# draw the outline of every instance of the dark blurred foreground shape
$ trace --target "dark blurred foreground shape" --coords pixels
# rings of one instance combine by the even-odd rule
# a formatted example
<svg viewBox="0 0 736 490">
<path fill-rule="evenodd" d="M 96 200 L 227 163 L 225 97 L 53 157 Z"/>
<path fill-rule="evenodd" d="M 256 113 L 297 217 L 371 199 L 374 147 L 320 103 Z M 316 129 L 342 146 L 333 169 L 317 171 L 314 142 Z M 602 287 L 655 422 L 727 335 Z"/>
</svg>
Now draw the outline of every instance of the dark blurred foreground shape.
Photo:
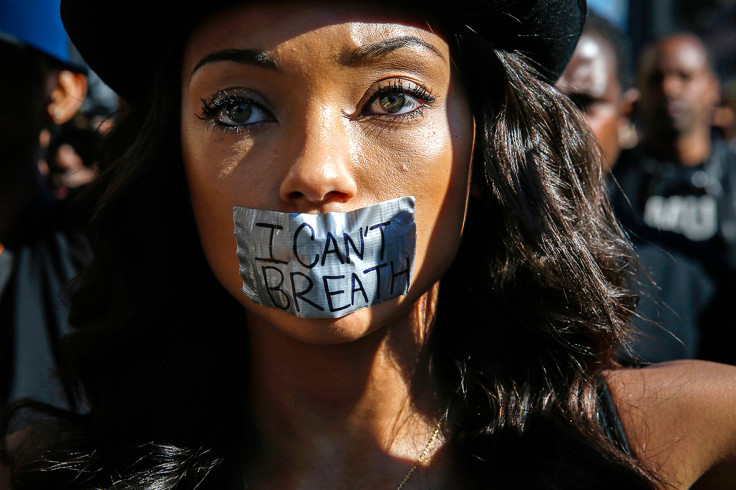
<svg viewBox="0 0 736 490">
<path fill-rule="evenodd" d="M 0 0 L 0 60 L 3 75 L 0 79 L 0 91 L 6 95 L 0 107 L 0 403 L 4 406 L 11 399 L 29 397 L 67 408 L 69 403 L 54 378 L 59 339 L 67 329 L 66 310 L 61 293 L 63 287 L 87 257 L 87 247 L 66 212 L 65 203 L 55 197 L 43 174 L 48 167 L 46 152 L 50 141 L 63 125 L 77 116 L 87 91 L 86 70 L 71 59 L 68 41 L 60 21 L 58 0 Z"/>
</svg>

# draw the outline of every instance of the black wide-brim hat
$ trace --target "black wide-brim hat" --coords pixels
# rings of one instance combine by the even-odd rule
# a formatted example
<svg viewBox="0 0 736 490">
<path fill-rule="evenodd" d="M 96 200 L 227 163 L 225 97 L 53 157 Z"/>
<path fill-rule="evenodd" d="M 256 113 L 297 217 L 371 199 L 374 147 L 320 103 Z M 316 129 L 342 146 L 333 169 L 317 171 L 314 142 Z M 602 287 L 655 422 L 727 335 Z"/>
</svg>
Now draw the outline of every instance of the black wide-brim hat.
<svg viewBox="0 0 736 490">
<path fill-rule="evenodd" d="M 181 40 L 183 36 L 210 13 L 247 0 L 224 0 L 204 2 L 158 2 L 135 0 L 109 2 L 98 0 L 61 0 L 61 16 L 65 27 L 73 43 L 89 67 L 107 84 L 123 98 L 132 101 L 141 95 L 170 44 Z M 459 0 L 449 1 L 425 0 L 417 4 L 425 11 L 434 13 L 444 22 L 469 29 L 481 35 L 497 48 L 524 53 L 536 63 L 546 80 L 554 83 L 564 70 L 573 52 L 583 27 L 586 14 L 586 0 Z"/>
</svg>

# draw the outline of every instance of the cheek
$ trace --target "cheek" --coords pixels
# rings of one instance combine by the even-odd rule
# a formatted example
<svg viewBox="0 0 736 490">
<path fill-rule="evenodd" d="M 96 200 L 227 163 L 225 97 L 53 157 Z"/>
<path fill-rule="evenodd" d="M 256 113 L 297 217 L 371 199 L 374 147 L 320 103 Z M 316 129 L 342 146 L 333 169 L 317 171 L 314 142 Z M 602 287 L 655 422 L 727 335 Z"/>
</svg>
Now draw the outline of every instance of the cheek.
<svg viewBox="0 0 736 490">
<path fill-rule="evenodd" d="M 619 129 L 622 122 L 615 108 L 611 106 L 605 106 L 594 111 L 587 116 L 588 123 L 595 137 L 600 145 L 606 160 L 611 163 L 617 156 L 619 152 Z"/>
<path fill-rule="evenodd" d="M 470 186 L 470 168 L 472 155 L 474 132 L 473 119 L 465 103 L 458 100 L 455 104 L 451 105 L 455 110 L 448 112 L 443 129 L 434 129 L 425 141 L 433 141 L 437 146 L 431 146 L 422 157 L 425 164 L 417 173 L 422 177 L 422 181 L 417 187 L 417 236 L 418 240 L 417 261 L 423 261 L 424 265 L 420 273 L 427 274 L 427 278 L 435 278 L 443 273 L 455 256 L 462 234 Z"/>
<path fill-rule="evenodd" d="M 236 298 L 240 296 L 241 282 L 238 272 L 238 262 L 236 254 L 236 243 L 233 231 L 232 211 L 233 201 L 229 188 L 233 183 L 227 177 L 230 157 L 222 153 L 218 146 L 209 144 L 199 136 L 197 131 L 188 131 L 182 127 L 182 154 L 193 212 L 202 248 L 211 270 L 227 290 Z M 208 132 L 203 132 L 208 136 L 213 136 Z"/>
<path fill-rule="evenodd" d="M 380 201 L 397 197 L 397 193 L 409 192 L 416 197 L 418 202 L 424 201 L 423 196 L 433 196 L 436 190 L 446 188 L 452 164 L 451 137 L 448 130 L 445 113 L 435 113 L 427 117 L 432 122 L 407 130 L 388 128 L 379 132 L 372 129 L 367 130 L 357 126 L 346 139 L 353 159 L 353 170 L 362 194 L 366 197 Z"/>
<path fill-rule="evenodd" d="M 428 243 L 435 227 L 452 216 L 456 217 L 455 221 L 462 224 L 468 184 L 473 137 L 473 119 L 463 100 L 447 104 L 454 109 L 434 108 L 426 110 L 428 122 L 408 131 L 386 129 L 385 132 L 367 137 L 358 130 L 347 138 L 350 143 L 355 175 L 363 202 L 373 203 L 408 195 L 416 197 L 416 215 L 419 246 Z"/>
</svg>

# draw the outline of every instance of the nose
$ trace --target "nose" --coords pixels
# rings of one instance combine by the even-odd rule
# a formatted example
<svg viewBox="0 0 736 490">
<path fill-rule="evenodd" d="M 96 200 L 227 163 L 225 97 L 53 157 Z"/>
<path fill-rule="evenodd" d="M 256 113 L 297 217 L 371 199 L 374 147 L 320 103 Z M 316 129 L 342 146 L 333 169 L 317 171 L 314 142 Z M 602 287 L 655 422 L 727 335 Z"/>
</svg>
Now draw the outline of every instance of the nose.
<svg viewBox="0 0 736 490">
<path fill-rule="evenodd" d="M 667 73 L 662 77 L 661 86 L 662 93 L 666 96 L 672 98 L 678 96 L 680 92 L 682 84 L 680 77 L 676 74 Z"/>
<path fill-rule="evenodd" d="M 299 129 L 291 134 L 297 133 L 301 135 L 291 139 L 289 144 L 292 148 L 289 168 L 280 186 L 280 198 L 297 212 L 307 212 L 334 202 L 345 203 L 357 194 L 357 187 L 354 177 L 350 154 L 350 148 L 341 111 L 336 111 L 331 114 L 323 107 L 317 117 L 307 117 L 298 125 Z"/>
</svg>

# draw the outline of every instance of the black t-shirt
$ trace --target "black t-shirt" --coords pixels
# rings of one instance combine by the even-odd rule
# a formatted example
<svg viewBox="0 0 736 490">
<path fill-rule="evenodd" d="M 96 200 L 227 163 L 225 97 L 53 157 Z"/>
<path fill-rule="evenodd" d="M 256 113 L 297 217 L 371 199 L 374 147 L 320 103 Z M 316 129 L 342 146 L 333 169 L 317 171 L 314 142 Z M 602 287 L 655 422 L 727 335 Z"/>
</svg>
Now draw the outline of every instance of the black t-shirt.
<svg viewBox="0 0 736 490">
<path fill-rule="evenodd" d="M 736 155 L 722 142 L 714 141 L 711 157 L 701 165 L 686 167 L 673 162 L 660 161 L 639 148 L 623 153 L 613 172 L 612 199 L 618 217 L 629 233 L 640 254 L 642 263 L 655 282 L 642 292 L 657 301 L 644 300 L 639 312 L 652 322 L 637 323 L 646 333 L 636 349 L 648 354 L 666 344 L 672 344 L 668 354 L 680 357 L 696 357 L 736 364 L 736 328 L 731 325 L 736 317 L 736 204 Z M 685 345 L 678 354 L 673 335 L 677 336 Z"/>
<path fill-rule="evenodd" d="M 675 162 L 659 160 L 640 148 L 623 152 L 613 171 L 613 176 L 618 187 L 613 187 L 614 204 L 624 225 L 639 237 L 675 248 L 702 261 L 736 263 L 736 156 L 722 141 L 714 140 L 710 157 L 700 165 L 684 166 Z"/>
</svg>

